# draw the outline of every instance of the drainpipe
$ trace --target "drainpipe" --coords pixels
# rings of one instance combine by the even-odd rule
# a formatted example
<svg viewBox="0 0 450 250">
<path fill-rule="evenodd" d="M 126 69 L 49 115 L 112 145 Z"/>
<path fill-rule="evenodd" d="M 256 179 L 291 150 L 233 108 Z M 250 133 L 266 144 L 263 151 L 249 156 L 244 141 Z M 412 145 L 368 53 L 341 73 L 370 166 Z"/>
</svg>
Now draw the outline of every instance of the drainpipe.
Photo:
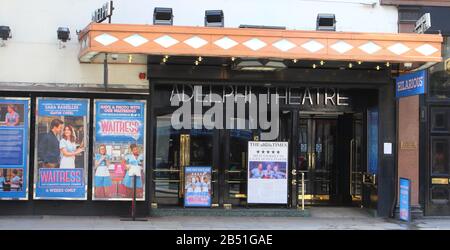
<svg viewBox="0 0 450 250">
<path fill-rule="evenodd" d="M 395 152 L 396 152 L 395 156 L 396 156 L 395 160 L 394 183 L 394 197 L 393 202 L 391 206 L 391 212 L 390 214 L 391 218 L 395 218 L 395 211 L 398 199 L 398 158 L 399 154 L 398 150 L 399 134 L 399 126 L 398 128 L 399 120 L 399 106 L 397 98 L 396 101 L 396 144 L 396 148 Z M 395 76 L 395 77 L 399 77 L 400 64 L 397 64 L 397 70 Z M 394 84 L 395 86 L 395 81 Z"/>
<path fill-rule="evenodd" d="M 107 59 L 108 53 L 105 53 L 104 62 L 104 83 L 105 91 L 107 91 L 108 83 L 108 64 Z M 108 15 L 108 23 L 111 24 L 111 19 L 114 8 L 113 5 L 113 1 L 110 1 L 110 13 Z"/>
<path fill-rule="evenodd" d="M 104 85 L 105 91 L 107 91 L 108 81 L 108 66 L 107 57 L 108 53 L 105 53 L 104 62 Z"/>
</svg>

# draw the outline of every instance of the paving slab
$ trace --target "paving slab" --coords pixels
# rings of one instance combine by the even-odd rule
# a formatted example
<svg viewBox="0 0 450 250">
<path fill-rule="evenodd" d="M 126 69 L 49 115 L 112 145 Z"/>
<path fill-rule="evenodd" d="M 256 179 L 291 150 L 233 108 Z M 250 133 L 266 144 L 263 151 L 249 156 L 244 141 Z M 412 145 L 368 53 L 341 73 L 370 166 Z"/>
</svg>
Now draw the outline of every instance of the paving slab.
<svg viewBox="0 0 450 250">
<path fill-rule="evenodd" d="M 69 230 L 73 229 L 92 230 L 205 230 L 283 230 L 285 229 L 294 230 L 372 230 L 376 229 L 383 230 L 429 230 L 450 229 L 450 217 L 428 219 L 426 218 L 415 220 L 411 223 L 405 223 L 398 220 L 375 217 L 363 210 L 358 208 L 316 208 L 312 209 L 309 217 L 255 217 L 245 216 L 241 217 L 207 216 L 173 216 L 151 217 L 146 222 L 121 221 L 121 217 L 115 217 L 107 216 L 103 217 L 73 216 L 0 216 L 0 230 L 20 230 L 24 229 L 41 230 L 45 229 L 58 230 Z"/>
</svg>

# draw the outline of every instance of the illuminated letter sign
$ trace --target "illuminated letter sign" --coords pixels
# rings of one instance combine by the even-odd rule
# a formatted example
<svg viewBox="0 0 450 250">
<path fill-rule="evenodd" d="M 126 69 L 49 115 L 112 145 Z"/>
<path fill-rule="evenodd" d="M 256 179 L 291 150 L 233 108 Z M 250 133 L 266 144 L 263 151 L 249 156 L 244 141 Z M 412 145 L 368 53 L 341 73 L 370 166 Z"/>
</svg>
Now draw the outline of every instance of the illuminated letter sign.
<svg viewBox="0 0 450 250">
<path fill-rule="evenodd" d="M 98 23 L 100 23 L 109 18 L 112 16 L 113 6 L 113 1 L 108 2 L 104 4 L 101 8 L 95 10 L 93 14 L 92 15 L 92 21 Z"/>
</svg>

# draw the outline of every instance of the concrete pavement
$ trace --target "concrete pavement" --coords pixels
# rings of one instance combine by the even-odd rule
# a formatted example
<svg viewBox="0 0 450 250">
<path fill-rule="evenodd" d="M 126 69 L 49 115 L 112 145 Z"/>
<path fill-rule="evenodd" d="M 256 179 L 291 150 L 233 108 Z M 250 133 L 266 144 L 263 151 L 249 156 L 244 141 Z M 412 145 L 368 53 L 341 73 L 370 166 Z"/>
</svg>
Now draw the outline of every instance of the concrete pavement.
<svg viewBox="0 0 450 250">
<path fill-rule="evenodd" d="M 450 229 L 450 218 L 429 218 L 417 220 L 410 224 L 405 223 L 392 219 L 376 218 L 357 208 L 312 208 L 310 217 L 239 217 L 207 216 L 184 216 L 150 217 L 148 221 L 144 222 L 139 222 L 121 221 L 119 217 L 47 216 L 0 216 L 0 230 L 19 230 L 23 229 L 40 230 L 44 229 L 55 230 L 156 230 L 209 230 L 213 229 L 220 230 L 279 230 L 283 229 L 292 230 L 370 230 L 378 229 L 383 230 L 432 229 Z"/>
</svg>

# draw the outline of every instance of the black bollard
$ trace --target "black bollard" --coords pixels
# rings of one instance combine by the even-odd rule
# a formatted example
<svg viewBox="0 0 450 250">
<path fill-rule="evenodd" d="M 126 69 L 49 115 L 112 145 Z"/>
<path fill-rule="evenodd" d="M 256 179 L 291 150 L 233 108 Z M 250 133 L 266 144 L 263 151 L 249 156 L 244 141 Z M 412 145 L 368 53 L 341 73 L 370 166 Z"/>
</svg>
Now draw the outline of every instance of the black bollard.
<svg viewBox="0 0 450 250">
<path fill-rule="evenodd" d="M 120 220 L 123 221 L 147 221 L 147 219 L 145 218 L 136 218 L 136 194 L 137 186 L 136 188 L 137 176 L 135 175 L 133 175 L 133 195 L 132 200 L 131 215 L 131 219 L 129 218 L 125 218 Z"/>
</svg>

